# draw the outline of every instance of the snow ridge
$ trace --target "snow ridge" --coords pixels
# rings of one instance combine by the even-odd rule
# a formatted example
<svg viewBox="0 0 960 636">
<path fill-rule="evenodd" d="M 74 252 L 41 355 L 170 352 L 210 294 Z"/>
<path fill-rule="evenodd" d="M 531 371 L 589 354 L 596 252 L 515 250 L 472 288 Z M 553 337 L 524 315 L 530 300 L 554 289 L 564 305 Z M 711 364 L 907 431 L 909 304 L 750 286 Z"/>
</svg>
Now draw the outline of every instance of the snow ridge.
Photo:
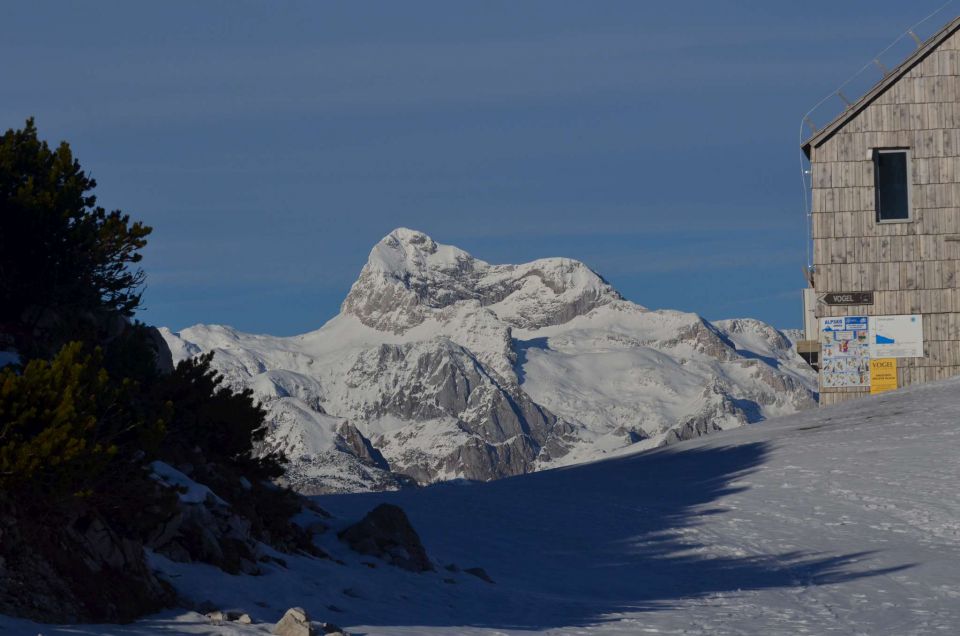
<svg viewBox="0 0 960 636">
<path fill-rule="evenodd" d="M 283 449 L 293 460 L 288 478 L 294 486 L 308 493 L 396 488 L 405 478 L 424 483 L 457 478 L 488 480 L 673 442 L 795 411 L 813 405 L 815 377 L 781 333 L 760 321 L 744 319 L 711 323 L 694 314 L 665 310 L 652 311 L 624 299 L 608 282 L 579 261 L 563 258 L 542 259 L 521 265 L 493 265 L 415 231 L 399 227 L 374 246 L 339 315 L 316 331 L 290 338 L 245 334 L 221 325 L 196 325 L 177 334 L 162 330 L 176 360 L 214 350 L 214 364 L 233 388 L 251 388 L 267 410 L 272 430 L 265 447 Z"/>
</svg>

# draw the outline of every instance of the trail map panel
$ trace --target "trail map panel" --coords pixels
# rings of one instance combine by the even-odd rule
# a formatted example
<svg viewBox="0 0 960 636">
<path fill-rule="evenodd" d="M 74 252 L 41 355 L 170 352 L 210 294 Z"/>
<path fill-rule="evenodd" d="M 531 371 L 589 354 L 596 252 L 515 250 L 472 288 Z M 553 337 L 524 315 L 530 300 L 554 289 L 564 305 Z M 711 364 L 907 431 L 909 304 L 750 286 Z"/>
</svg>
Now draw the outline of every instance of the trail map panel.
<svg viewBox="0 0 960 636">
<path fill-rule="evenodd" d="M 848 317 L 821 318 L 820 328 L 821 348 L 821 380 L 823 388 L 863 387 L 870 386 L 870 355 L 868 337 L 868 318 L 864 316 L 846 316 Z"/>
</svg>

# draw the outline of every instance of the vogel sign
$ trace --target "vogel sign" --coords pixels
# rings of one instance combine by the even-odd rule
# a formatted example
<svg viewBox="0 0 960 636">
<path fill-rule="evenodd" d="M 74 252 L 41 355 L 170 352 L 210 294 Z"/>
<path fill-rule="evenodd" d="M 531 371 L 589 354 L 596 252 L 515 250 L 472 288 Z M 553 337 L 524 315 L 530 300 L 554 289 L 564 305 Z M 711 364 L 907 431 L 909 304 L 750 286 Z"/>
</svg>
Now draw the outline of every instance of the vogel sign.
<svg viewBox="0 0 960 636">
<path fill-rule="evenodd" d="M 821 295 L 819 299 L 824 304 L 833 306 L 852 305 L 874 305 L 874 292 L 834 292 Z"/>
</svg>

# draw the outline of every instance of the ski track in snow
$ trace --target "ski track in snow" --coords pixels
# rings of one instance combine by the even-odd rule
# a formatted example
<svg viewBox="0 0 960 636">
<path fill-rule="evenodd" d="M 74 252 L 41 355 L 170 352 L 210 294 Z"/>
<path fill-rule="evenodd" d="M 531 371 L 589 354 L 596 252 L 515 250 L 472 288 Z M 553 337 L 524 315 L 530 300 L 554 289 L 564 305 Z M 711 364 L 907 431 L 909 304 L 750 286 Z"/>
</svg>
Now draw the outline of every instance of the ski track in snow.
<svg viewBox="0 0 960 636">
<path fill-rule="evenodd" d="M 954 634 L 960 627 L 960 380 L 956 379 L 769 421 L 652 451 L 487 483 L 446 483 L 419 490 L 317 497 L 342 528 L 382 501 L 397 503 L 406 510 L 438 568 L 436 573 L 410 574 L 379 562 L 374 569 L 361 564 L 372 559 L 348 552 L 329 531 L 320 542 L 346 565 L 297 557 L 262 577 L 230 576 L 208 566 L 154 561 L 186 596 L 244 610 L 267 624 L 212 626 L 196 614 L 175 611 L 125 626 L 54 627 L 0 617 L 3 634 L 264 634 L 289 606 L 303 605 L 315 619 L 336 622 L 355 634 L 790 634 Z M 441 568 L 447 564 L 484 567 L 496 584 Z"/>
</svg>

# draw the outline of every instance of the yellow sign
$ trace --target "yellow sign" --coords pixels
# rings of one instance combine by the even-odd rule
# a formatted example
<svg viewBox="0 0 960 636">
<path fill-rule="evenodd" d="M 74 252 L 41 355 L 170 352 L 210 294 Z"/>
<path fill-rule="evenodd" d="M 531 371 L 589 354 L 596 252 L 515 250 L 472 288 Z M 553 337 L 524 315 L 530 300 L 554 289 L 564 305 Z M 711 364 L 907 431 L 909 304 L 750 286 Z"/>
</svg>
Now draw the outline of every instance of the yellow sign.
<svg viewBox="0 0 960 636">
<path fill-rule="evenodd" d="M 897 362 L 896 358 L 876 358 L 870 360 L 870 390 L 871 394 L 875 394 L 898 389 L 897 374 Z"/>
</svg>

